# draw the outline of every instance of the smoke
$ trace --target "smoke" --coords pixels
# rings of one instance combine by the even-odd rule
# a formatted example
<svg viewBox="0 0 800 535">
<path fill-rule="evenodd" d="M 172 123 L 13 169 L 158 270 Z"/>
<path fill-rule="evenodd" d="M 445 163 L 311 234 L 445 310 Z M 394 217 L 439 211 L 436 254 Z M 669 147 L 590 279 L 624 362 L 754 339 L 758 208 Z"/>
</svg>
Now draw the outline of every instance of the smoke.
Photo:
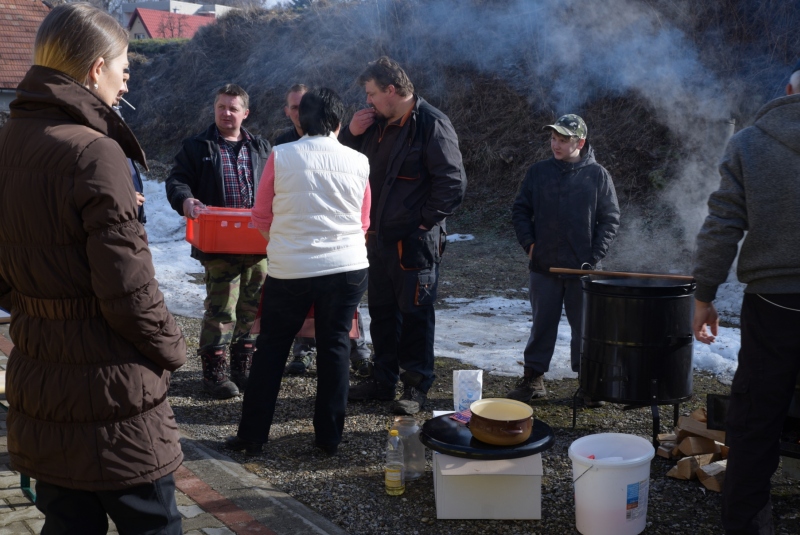
<svg viewBox="0 0 800 535">
<path fill-rule="evenodd" d="M 750 106 L 764 99 L 763 86 L 756 98 L 744 99 L 745 92 L 753 89 L 732 76 L 731 61 L 723 47 L 698 49 L 696 34 L 688 35 L 684 29 L 698 24 L 689 16 L 694 4 L 689 0 L 381 0 L 367 0 L 307 10 L 302 16 L 288 13 L 257 19 L 250 15 L 204 27 L 180 57 L 169 65 L 147 66 L 143 93 L 153 95 L 131 123 L 140 130 L 163 132 L 160 148 L 203 128 L 212 120 L 210 103 L 213 88 L 231 79 L 251 89 L 251 126 L 269 124 L 271 132 L 286 124 L 281 112 L 284 91 L 296 82 L 335 88 L 353 109 L 364 105 L 363 90 L 354 82 L 366 63 L 385 53 L 403 64 L 423 97 L 444 108 L 451 93 L 465 89 L 454 84 L 468 84 L 472 74 L 501 80 L 526 98 L 530 108 L 553 118 L 565 113 L 583 114 L 589 126 L 589 141 L 605 119 L 631 123 L 628 129 L 617 133 L 636 147 L 637 125 L 626 117 L 601 118 L 585 114 L 590 103 L 603 98 L 634 97 L 642 101 L 653 118 L 667 129 L 664 144 L 675 148 L 666 164 L 670 179 L 659 197 L 639 207 L 623 203 L 621 232 L 608 257 L 608 267 L 662 270 L 686 270 L 695 237 L 705 215 L 705 202 L 718 183 L 716 165 L 730 132 L 729 121 L 746 99 Z M 163 121 L 165 112 L 186 107 L 185 94 L 195 95 L 187 112 L 189 132 Z M 598 161 L 612 167 L 603 152 L 598 150 Z M 762 85 L 771 85 L 773 76 L 761 76 Z M 654 248 L 652 254 L 642 255 L 644 244 Z M 173 65 L 188 64 L 188 72 Z M 163 94 L 167 84 L 175 94 Z M 725 64 L 726 73 L 713 69 Z M 641 169 L 645 176 L 653 169 Z"/>
</svg>

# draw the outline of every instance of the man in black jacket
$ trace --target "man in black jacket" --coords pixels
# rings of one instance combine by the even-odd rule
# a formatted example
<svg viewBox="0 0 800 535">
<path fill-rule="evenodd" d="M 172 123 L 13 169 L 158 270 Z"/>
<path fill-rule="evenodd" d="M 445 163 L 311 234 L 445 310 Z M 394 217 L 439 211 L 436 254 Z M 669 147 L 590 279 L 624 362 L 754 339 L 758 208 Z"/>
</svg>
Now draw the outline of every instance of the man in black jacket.
<svg viewBox="0 0 800 535">
<path fill-rule="evenodd" d="M 249 113 L 247 93 L 239 85 L 227 84 L 218 90 L 214 104 L 215 122 L 205 132 L 184 141 L 166 184 L 167 197 L 172 207 L 180 214 L 195 219 L 198 210 L 206 206 L 252 209 L 259 181 L 271 149 L 269 142 L 244 130 L 242 123 Z M 207 293 L 198 353 L 202 361 L 204 390 L 220 399 L 232 398 L 245 388 L 254 349 L 254 340 L 249 334 L 257 312 L 261 290 L 267 274 L 266 255 L 237 255 L 205 253 L 193 247 L 191 256 L 200 261 L 204 268 Z M 231 377 L 227 375 L 225 351 L 231 345 Z"/>
<path fill-rule="evenodd" d="M 369 64 L 358 80 L 366 92 L 368 108 L 358 111 L 339 137 L 342 143 L 362 152 L 369 158 L 372 201 L 367 244 L 369 275 L 368 301 L 371 320 L 371 333 L 375 352 L 373 378 L 351 389 L 349 399 L 355 401 L 374 399 L 394 400 L 397 381 L 402 377 L 404 392 L 392 409 L 399 414 L 414 414 L 423 408 L 428 391 L 434 380 L 434 313 L 439 265 L 445 242 L 445 220 L 462 202 L 467 183 L 456 134 L 449 119 L 440 111 L 415 94 L 413 85 L 399 64 L 385 56 Z"/>
<path fill-rule="evenodd" d="M 574 275 L 556 275 L 549 272 L 550 267 L 593 269 L 606 254 L 619 226 L 619 209 L 611 175 L 595 160 L 593 149 L 586 143 L 587 127 L 582 118 L 570 113 L 558 119 L 555 124 L 544 126 L 550 132 L 553 157 L 535 164 L 528 170 L 512 209 L 512 219 L 518 241 L 530 259 L 530 274 L 529 289 L 533 320 L 530 336 L 524 351 L 524 377 L 506 397 L 524 402 L 546 395 L 543 378 L 553 356 L 563 304 L 571 330 L 571 365 L 573 371 L 579 372 L 583 294 L 579 278 Z M 601 403 L 586 398 L 586 406 L 595 407 Z"/>
<path fill-rule="evenodd" d="M 283 131 L 275 138 L 274 143 L 275 146 L 296 141 L 304 135 L 299 120 L 299 105 L 303 95 L 308 91 L 308 87 L 303 84 L 295 84 L 289 90 L 286 95 L 286 102 L 284 109 L 286 117 L 288 117 L 293 125 Z"/>
</svg>

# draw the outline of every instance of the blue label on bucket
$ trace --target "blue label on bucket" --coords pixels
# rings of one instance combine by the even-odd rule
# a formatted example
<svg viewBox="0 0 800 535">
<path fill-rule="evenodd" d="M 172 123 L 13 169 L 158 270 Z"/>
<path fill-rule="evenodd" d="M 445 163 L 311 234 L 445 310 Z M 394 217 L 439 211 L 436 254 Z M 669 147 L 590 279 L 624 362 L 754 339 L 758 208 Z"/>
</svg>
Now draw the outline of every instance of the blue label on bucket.
<svg viewBox="0 0 800 535">
<path fill-rule="evenodd" d="M 650 481 L 646 479 L 640 482 L 629 484 L 627 488 L 626 520 L 635 520 L 646 514 L 647 502 L 647 495 Z"/>
</svg>

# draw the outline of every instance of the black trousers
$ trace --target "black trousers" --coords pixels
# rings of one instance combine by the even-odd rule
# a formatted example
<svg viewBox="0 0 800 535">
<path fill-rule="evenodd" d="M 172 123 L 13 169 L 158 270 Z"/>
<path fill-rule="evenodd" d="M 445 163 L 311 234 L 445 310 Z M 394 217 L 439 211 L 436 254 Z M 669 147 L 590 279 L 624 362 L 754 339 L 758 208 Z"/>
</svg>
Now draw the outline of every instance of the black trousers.
<svg viewBox="0 0 800 535">
<path fill-rule="evenodd" d="M 237 434 L 242 439 L 258 443 L 267 443 L 272 423 L 284 368 L 295 335 L 300 329 L 312 304 L 314 305 L 315 329 L 317 349 L 317 390 L 313 422 L 316 443 L 323 446 L 334 446 L 340 443 L 344 425 L 349 383 L 350 330 L 354 313 L 368 285 L 367 268 L 317 277 L 294 279 L 276 279 L 269 276 L 263 286 L 261 328 L 243 401 L 242 414 Z"/>
<path fill-rule="evenodd" d="M 172 473 L 151 483 L 120 490 L 92 492 L 66 488 L 40 481 L 36 482 L 36 507 L 46 516 L 41 535 L 85 535 L 106 534 L 108 530 L 107 516 L 112 518 L 120 535 L 182 535 L 181 519 L 175 500 L 175 483 Z"/>
<path fill-rule="evenodd" d="M 374 364 L 373 377 L 379 382 L 389 386 L 397 385 L 402 368 L 405 382 L 410 382 L 423 392 L 427 392 L 435 380 L 434 367 L 435 301 L 437 296 L 439 263 L 432 262 L 422 267 L 404 267 L 401 262 L 400 252 L 396 243 L 384 244 L 369 235 L 367 245 L 369 261 L 369 277 L 368 304 L 371 321 L 370 329 L 374 350 Z M 436 227 L 437 237 L 440 230 Z"/>
<path fill-rule="evenodd" d="M 770 494 L 770 479 L 779 465 L 779 445 L 783 424 L 789 409 L 800 365 L 800 294 L 745 294 L 741 313 L 741 347 L 738 359 L 738 367 L 733 379 L 726 423 L 726 439 L 730 449 L 723 492 L 722 513 L 723 525 L 728 535 L 774 535 Z"/>
</svg>

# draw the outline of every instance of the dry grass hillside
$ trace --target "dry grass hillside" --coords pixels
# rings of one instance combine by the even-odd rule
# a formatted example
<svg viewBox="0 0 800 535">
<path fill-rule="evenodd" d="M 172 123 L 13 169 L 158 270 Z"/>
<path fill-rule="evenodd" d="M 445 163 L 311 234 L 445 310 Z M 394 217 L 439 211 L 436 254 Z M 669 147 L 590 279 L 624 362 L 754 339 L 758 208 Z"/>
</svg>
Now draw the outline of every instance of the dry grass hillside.
<svg viewBox="0 0 800 535">
<path fill-rule="evenodd" d="M 781 95 L 800 46 L 800 13 L 795 2 L 743 0 L 698 3 L 692 0 L 607 0 L 589 3 L 576 0 L 382 0 L 339 2 L 321 0 L 305 10 L 252 10 L 228 16 L 204 28 L 187 44 L 146 49 L 134 47 L 130 100 L 138 109 L 126 115 L 151 158 L 169 162 L 182 139 L 204 130 L 213 120 L 211 105 L 215 88 L 230 80 L 246 87 L 251 95 L 249 129 L 269 138 L 288 125 L 282 110 L 285 90 L 294 83 L 329 86 L 341 94 L 352 111 L 364 105 L 363 90 L 354 82 L 366 63 L 385 53 L 404 65 L 419 94 L 447 113 L 458 133 L 470 183 L 466 202 L 458 218 L 465 232 L 487 229 L 509 232 L 508 213 L 514 194 L 529 164 L 549 156 L 547 137 L 540 128 L 563 113 L 576 112 L 586 119 L 598 159 L 613 175 L 623 212 L 622 228 L 606 266 L 627 269 L 685 269 L 707 198 L 718 182 L 715 167 L 735 118 L 738 128 L 748 125 L 762 103 Z"/>
</svg>

